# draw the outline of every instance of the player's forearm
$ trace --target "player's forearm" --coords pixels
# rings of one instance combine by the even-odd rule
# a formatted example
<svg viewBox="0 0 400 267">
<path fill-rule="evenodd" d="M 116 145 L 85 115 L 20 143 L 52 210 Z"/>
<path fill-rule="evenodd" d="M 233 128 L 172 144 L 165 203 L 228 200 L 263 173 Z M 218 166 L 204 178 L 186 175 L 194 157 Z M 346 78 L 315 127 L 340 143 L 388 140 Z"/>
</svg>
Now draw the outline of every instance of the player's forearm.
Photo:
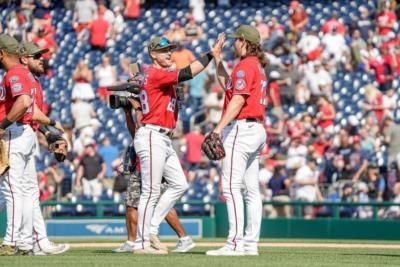
<svg viewBox="0 0 400 267">
<path fill-rule="evenodd" d="M 232 99 L 229 103 L 225 113 L 223 115 L 216 128 L 215 127 L 215 132 L 220 133 L 224 127 L 226 127 L 230 122 L 236 118 L 244 104 L 245 104 L 245 98 L 241 95 L 234 95 Z"/>
<path fill-rule="evenodd" d="M 192 63 L 190 65 L 191 71 L 193 75 L 194 76 L 195 76 L 206 68 L 213 58 L 212 54 L 209 51 L 208 53 L 204 55 Z"/>
<path fill-rule="evenodd" d="M 32 100 L 30 96 L 28 95 L 21 95 L 17 97 L 17 98 L 11 109 L 7 115 L 6 118 L 9 122 L 14 122 L 19 120 L 20 119 L 21 119 L 28 109 L 32 104 Z"/>
<path fill-rule="evenodd" d="M 218 81 L 221 87 L 225 90 L 226 90 L 226 82 L 228 81 L 229 77 L 229 75 L 226 70 L 222 62 L 222 60 L 220 57 L 216 57 L 215 59 L 216 73 Z"/>
<path fill-rule="evenodd" d="M 48 117 L 38 108 L 36 104 L 34 104 L 34 111 L 32 119 L 37 122 L 44 125 L 50 125 L 52 121 L 49 117 Z"/>
</svg>

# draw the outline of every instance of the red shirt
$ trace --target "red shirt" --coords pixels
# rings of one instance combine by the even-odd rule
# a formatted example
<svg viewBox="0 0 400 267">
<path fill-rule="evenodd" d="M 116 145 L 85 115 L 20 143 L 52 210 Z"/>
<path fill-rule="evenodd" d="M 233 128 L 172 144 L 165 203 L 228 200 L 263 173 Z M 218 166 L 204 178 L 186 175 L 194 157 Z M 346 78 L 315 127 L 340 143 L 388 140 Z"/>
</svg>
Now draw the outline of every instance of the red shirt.
<svg viewBox="0 0 400 267">
<path fill-rule="evenodd" d="M 36 43 L 40 48 L 47 49 L 51 49 L 55 47 L 56 45 L 56 43 L 54 39 L 49 34 L 42 37 L 34 36 L 32 38 L 32 42 Z M 50 59 L 52 55 L 52 53 L 50 52 L 46 52 L 48 53 L 42 54 L 43 58 L 48 59 Z"/>
<path fill-rule="evenodd" d="M 198 133 L 189 133 L 185 135 L 187 147 L 186 155 L 186 158 L 189 163 L 199 163 L 202 159 L 202 157 L 201 146 L 204 140 L 204 136 L 202 134 Z"/>
<path fill-rule="evenodd" d="M 125 0 L 125 13 L 126 17 L 131 18 L 138 18 L 140 15 L 140 1 L 138 0 Z"/>
<path fill-rule="evenodd" d="M 337 20 L 335 19 L 330 19 L 323 25 L 321 30 L 322 30 L 323 33 L 327 33 L 332 31 L 332 29 L 336 28 L 336 32 L 343 35 L 345 34 L 345 28 L 343 24 Z"/>
<path fill-rule="evenodd" d="M 33 91 L 34 97 L 34 99 L 33 99 L 39 109 L 45 114 L 47 113 L 44 110 L 43 94 L 43 90 L 39 81 L 36 77 L 33 83 L 34 85 Z M 32 129 L 35 131 L 38 129 L 40 124 L 34 121 L 32 121 L 31 124 Z"/>
<path fill-rule="evenodd" d="M 149 67 L 145 72 L 145 82 L 140 95 L 140 101 L 141 103 L 143 116 L 142 121 L 143 124 L 152 124 L 171 129 L 175 128 L 178 115 L 177 102 L 175 91 L 173 86 L 177 84 L 179 71 L 178 70 L 170 71 L 163 69 L 157 69 L 153 67 Z"/>
<path fill-rule="evenodd" d="M 91 25 L 89 26 L 90 34 L 90 44 L 96 46 L 105 47 L 106 45 L 107 38 L 106 37 L 108 30 L 109 25 L 107 21 L 103 18 L 101 18 L 101 17 L 97 19 L 92 21 Z"/>
<path fill-rule="evenodd" d="M 326 106 L 321 106 L 319 109 L 319 113 L 320 111 L 323 115 L 324 116 L 330 116 L 334 115 L 334 110 L 332 106 L 330 105 L 324 105 Z M 323 120 L 322 118 L 319 122 L 319 126 L 323 129 L 324 129 L 334 124 L 334 121 L 330 119 L 328 120 Z"/>
<path fill-rule="evenodd" d="M 280 87 L 278 81 L 268 82 L 268 88 L 267 92 L 268 104 L 269 105 L 273 107 L 277 106 L 281 106 L 280 93 Z"/>
<path fill-rule="evenodd" d="M 376 18 L 378 29 L 379 36 L 380 35 L 386 35 L 390 32 L 393 31 L 393 23 L 395 23 L 397 19 L 396 15 L 394 12 L 390 11 L 383 11 L 379 13 Z"/>
<path fill-rule="evenodd" d="M 4 120 L 15 102 L 16 98 L 21 95 L 28 95 L 33 96 L 34 83 L 34 77 L 25 66 L 19 64 L 14 66 L 4 75 L 0 89 L 0 121 Z M 18 122 L 25 124 L 30 124 L 32 120 L 33 110 L 33 105 L 32 105 Z"/>
<path fill-rule="evenodd" d="M 243 59 L 237 64 L 232 73 L 231 77 L 227 82 L 223 110 L 224 114 L 229 103 L 234 95 L 245 95 L 246 101 L 236 118 L 238 120 L 248 118 L 255 118 L 264 121 L 265 105 L 265 99 L 267 83 L 264 71 L 256 56 L 252 56 Z"/>
</svg>

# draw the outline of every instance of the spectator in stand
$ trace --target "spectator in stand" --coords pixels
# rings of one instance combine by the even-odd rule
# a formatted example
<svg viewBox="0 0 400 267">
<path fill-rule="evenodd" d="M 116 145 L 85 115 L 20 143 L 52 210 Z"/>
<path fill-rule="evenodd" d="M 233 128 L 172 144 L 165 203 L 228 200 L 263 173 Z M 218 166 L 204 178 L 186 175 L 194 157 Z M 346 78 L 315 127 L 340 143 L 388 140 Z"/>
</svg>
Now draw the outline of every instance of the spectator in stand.
<svg viewBox="0 0 400 267">
<path fill-rule="evenodd" d="M 307 85 L 310 90 L 312 103 L 315 103 L 316 99 L 320 96 L 324 94 L 331 98 L 332 94 L 332 79 L 330 74 L 326 71 L 321 62 L 318 60 L 313 62 L 313 66 L 312 70 L 305 73 L 305 80 Z"/>
<path fill-rule="evenodd" d="M 117 6 L 113 9 L 114 11 L 115 18 L 112 27 L 112 39 L 115 40 L 116 40 L 119 35 L 124 32 L 125 26 L 124 18 L 121 11 L 121 7 Z"/>
<path fill-rule="evenodd" d="M 368 196 L 368 185 L 363 182 L 361 182 L 357 184 L 357 192 L 355 198 L 355 202 L 368 203 L 370 200 Z M 356 210 L 356 217 L 363 219 L 372 217 L 372 207 L 368 206 L 358 206 Z"/>
<path fill-rule="evenodd" d="M 111 30 L 110 24 L 108 22 L 105 18 L 103 12 L 99 12 L 98 17 L 91 21 L 91 22 L 88 27 L 90 38 L 89 36 L 89 41 L 92 50 L 100 50 L 101 52 L 105 52 L 110 30 Z"/>
<path fill-rule="evenodd" d="M 367 46 L 366 42 L 361 38 L 361 34 L 359 30 L 354 30 L 352 34 L 352 38 L 350 46 L 351 52 L 351 56 L 352 60 L 353 70 L 365 70 L 365 65 L 364 67 L 362 55 L 365 54 Z"/>
<path fill-rule="evenodd" d="M 334 120 L 336 115 L 335 108 L 331 101 L 330 100 L 326 95 L 323 95 L 319 98 L 318 103 L 318 112 L 316 115 L 317 122 L 320 129 L 325 133 L 329 134 L 333 134 L 334 132 Z"/>
<path fill-rule="evenodd" d="M 286 167 L 289 172 L 289 176 L 293 175 L 296 171 L 298 169 L 306 165 L 306 159 L 308 152 L 308 150 L 306 146 L 302 143 L 301 136 L 299 135 L 297 136 L 293 136 L 291 140 L 290 145 L 287 151 Z"/>
<path fill-rule="evenodd" d="M 384 142 L 387 146 L 388 154 L 388 165 L 390 166 L 394 163 L 400 170 L 400 125 L 395 122 L 392 116 L 386 116 L 383 121 L 383 130 Z"/>
<path fill-rule="evenodd" d="M 391 89 L 387 90 L 383 96 L 383 101 L 384 115 L 390 116 L 394 116 L 394 113 L 397 107 L 397 103 L 398 97 L 395 93 L 395 91 L 392 87 Z"/>
<path fill-rule="evenodd" d="M 26 42 L 27 40 L 27 30 L 29 25 L 27 19 L 22 11 L 17 9 L 15 12 L 11 12 L 10 16 L 8 18 L 6 33 L 7 33 L 12 36 L 16 39 L 21 42 Z"/>
<path fill-rule="evenodd" d="M 104 177 L 103 184 L 106 189 L 112 188 L 113 187 L 114 179 L 113 181 L 114 176 L 112 164 L 117 158 L 118 160 L 119 152 L 116 146 L 112 145 L 110 140 L 108 137 L 104 137 L 101 141 L 101 146 L 99 146 L 98 153 L 103 159 L 106 166 L 106 169 Z"/>
<path fill-rule="evenodd" d="M 379 11 L 377 15 L 376 16 L 376 22 L 378 29 L 378 34 L 380 39 L 379 42 L 386 42 L 394 38 L 395 34 L 397 18 L 396 14 L 392 11 L 390 9 L 390 3 L 387 1 L 381 1 L 379 5 Z"/>
<path fill-rule="evenodd" d="M 341 202 L 344 202 L 351 203 L 355 202 L 354 195 L 353 185 L 351 183 L 347 183 L 343 185 L 342 191 Z M 352 218 L 355 211 L 355 207 L 353 206 L 344 206 L 340 208 L 340 217 L 343 218 Z"/>
<path fill-rule="evenodd" d="M 279 166 L 276 166 L 272 177 L 268 183 L 268 188 L 270 188 L 272 192 L 272 201 L 283 202 L 289 202 L 290 200 L 289 194 L 289 190 L 291 183 L 290 179 L 287 176 L 283 167 Z M 276 216 L 290 218 L 291 216 L 291 207 L 288 205 L 277 205 L 272 207 L 275 209 Z"/>
<path fill-rule="evenodd" d="M 267 87 L 267 104 L 268 102 L 267 108 L 272 111 L 272 113 L 278 116 L 282 116 L 283 114 L 282 104 L 281 103 L 280 88 L 279 79 L 280 81 L 281 77 L 278 71 L 271 71 L 269 75 L 268 74 L 269 81 Z"/>
<path fill-rule="evenodd" d="M 297 48 L 300 50 L 301 54 L 306 56 L 310 60 L 314 60 L 318 58 L 321 54 L 322 50 L 321 45 L 321 41 L 315 31 L 310 31 L 305 33 L 297 44 Z"/>
<path fill-rule="evenodd" d="M 371 116 L 375 121 L 376 122 L 380 124 L 382 121 L 384 113 L 383 98 L 382 93 L 378 90 L 372 85 L 368 85 L 364 87 L 365 95 L 365 101 L 363 107 L 366 116 Z"/>
<path fill-rule="evenodd" d="M 359 30 L 362 38 L 365 42 L 371 41 L 370 40 L 373 34 L 373 21 L 370 17 L 370 15 L 368 10 L 369 9 L 364 6 L 360 6 L 359 8 L 360 16 L 359 18 L 356 18 L 355 24 L 355 28 Z"/>
<path fill-rule="evenodd" d="M 49 191 L 51 195 L 54 200 L 60 201 L 62 197 L 62 191 L 61 184 L 64 179 L 64 172 L 60 167 L 59 169 L 59 164 L 57 161 L 53 161 L 48 168 L 44 171 L 47 178 L 47 188 Z"/>
<path fill-rule="evenodd" d="M 279 89 L 282 105 L 285 105 L 289 106 L 294 104 L 295 102 L 297 86 L 301 79 L 300 73 L 297 70 L 293 65 L 293 60 L 291 56 L 284 56 L 282 59 L 283 68 L 279 70 L 280 76 L 280 80 L 278 81 L 279 85 Z"/>
<path fill-rule="evenodd" d="M 262 16 L 258 15 L 256 15 L 255 20 L 255 26 L 258 31 L 259 31 L 261 39 L 261 43 L 264 43 L 270 36 L 270 30 L 269 26 L 265 23 L 264 24 Z"/>
<path fill-rule="evenodd" d="M 74 130 L 79 132 L 84 135 L 89 137 L 93 137 L 97 129 L 100 125 L 100 122 L 96 119 L 96 115 L 91 104 L 82 100 L 78 98 L 73 103 L 71 106 L 71 111 L 74 122 Z"/>
<path fill-rule="evenodd" d="M 379 51 L 372 42 L 367 42 L 366 50 L 362 50 L 361 53 L 362 61 L 364 65 L 366 71 L 370 71 L 373 66 L 377 62 L 380 55 Z M 377 80 L 377 75 L 376 78 Z"/>
<path fill-rule="evenodd" d="M 204 6 L 205 8 L 205 1 L 203 0 L 189 0 L 189 7 L 194 18 L 197 23 L 202 23 L 205 19 Z"/>
<path fill-rule="evenodd" d="M 188 23 L 186 25 L 184 29 L 186 38 L 186 40 L 190 41 L 195 40 L 201 39 L 203 34 L 203 31 L 200 25 L 199 26 L 192 15 L 189 15 L 188 19 Z"/>
<path fill-rule="evenodd" d="M 276 17 L 270 17 L 272 18 L 268 21 L 269 33 L 270 38 L 267 40 L 265 40 L 268 51 L 271 51 L 280 43 L 284 42 L 285 28 L 282 24 L 281 25 Z"/>
<path fill-rule="evenodd" d="M 113 11 L 108 8 L 107 9 L 106 2 L 103 0 L 99 1 L 98 2 L 98 15 L 103 17 L 108 23 L 110 27 L 111 28 L 114 23 L 115 17 Z"/>
<path fill-rule="evenodd" d="M 186 161 L 188 165 L 188 170 L 190 171 L 196 169 L 200 163 L 203 157 L 202 154 L 201 149 L 201 145 L 204 140 L 204 136 L 201 132 L 201 130 L 199 126 L 194 126 L 193 131 L 190 132 L 185 135 L 186 153 Z"/>
<path fill-rule="evenodd" d="M 305 165 L 298 169 L 294 178 L 294 184 L 296 185 L 295 194 L 295 199 L 301 201 L 309 202 L 313 202 L 318 200 L 319 191 L 318 186 L 318 173 L 317 169 L 318 165 L 314 158 L 308 157 Z M 311 219 L 313 216 L 313 210 L 312 206 L 304 206 L 304 217 L 307 219 Z"/>
<path fill-rule="evenodd" d="M 51 59 L 53 54 L 57 52 L 58 48 L 57 44 L 53 37 L 52 33 L 47 31 L 45 27 L 42 27 L 38 30 L 37 35 L 32 36 L 32 42 L 36 43 L 40 48 L 49 50 L 48 52 L 42 55 L 42 56 L 45 60 L 49 60 Z"/>
<path fill-rule="evenodd" d="M 50 12 L 51 4 L 51 0 L 34 0 L 33 4 L 35 6 L 32 13 L 33 17 L 33 26 L 32 30 L 33 32 L 37 32 L 39 28 L 43 27 L 42 26 L 45 21 L 45 16 L 49 14 Z"/>
<path fill-rule="evenodd" d="M 333 182 L 340 180 L 349 180 L 353 178 L 353 174 L 351 167 L 351 160 L 352 147 L 350 141 L 349 134 L 346 129 L 341 129 L 339 133 L 338 138 L 339 143 L 337 147 L 333 148 L 334 156 L 332 164 L 334 169 L 334 176 L 337 177 L 333 179 Z"/>
<path fill-rule="evenodd" d="M 119 72 L 118 73 L 118 81 L 125 82 L 131 77 L 130 67 L 131 63 L 131 59 L 124 56 L 125 57 L 120 57 L 120 67 L 121 71 Z"/>
<path fill-rule="evenodd" d="M 208 94 L 205 100 L 205 105 L 207 113 L 207 121 L 209 121 L 213 125 L 212 129 L 214 129 L 216 125 L 219 121 L 219 118 L 221 118 L 224 99 L 223 89 L 218 86 L 219 85 L 214 85 L 211 90 L 211 93 Z"/>
<path fill-rule="evenodd" d="M 379 171 L 379 166 L 373 163 L 371 163 L 368 167 L 361 179 L 367 185 L 368 189 L 368 197 L 370 200 L 377 201 L 383 201 L 383 196 L 386 185 L 385 180 L 382 176 Z"/>
<path fill-rule="evenodd" d="M 20 0 L 21 4 L 20 6 L 21 10 L 23 13 L 29 24 L 31 24 L 32 20 L 32 14 L 34 7 L 35 9 L 34 0 Z"/>
<path fill-rule="evenodd" d="M 79 99 L 85 101 L 90 101 L 94 99 L 95 97 L 94 91 L 92 87 L 91 83 L 93 80 L 93 76 L 92 72 L 88 67 L 84 59 L 80 59 L 73 73 L 72 78 L 75 84 L 72 90 L 72 95 L 71 97 L 73 101 L 77 99 Z"/>
<path fill-rule="evenodd" d="M 76 180 L 76 185 L 77 189 L 82 187 L 84 196 L 91 198 L 96 197 L 100 197 L 102 193 L 102 180 L 104 179 L 106 171 L 106 165 L 103 159 L 97 152 L 95 143 L 86 143 L 85 146 L 84 154 L 80 161 L 77 173 Z"/>
<path fill-rule="evenodd" d="M 185 40 L 186 38 L 185 31 L 181 26 L 180 22 L 179 21 L 175 21 L 171 24 L 170 29 L 165 35 L 166 38 L 172 42 L 179 43 Z"/>
<path fill-rule="evenodd" d="M 97 5 L 95 1 L 93 0 L 77 0 L 75 4 L 73 20 L 73 25 L 75 29 L 75 30 L 78 34 L 78 40 L 82 40 L 84 38 L 85 30 L 96 16 L 97 16 Z"/>
<path fill-rule="evenodd" d="M 125 8 L 124 13 L 125 18 L 130 20 L 134 19 L 138 19 L 140 16 L 140 0 L 124 0 L 125 4 Z"/>
<path fill-rule="evenodd" d="M 390 206 L 383 216 L 384 218 L 388 218 L 390 219 L 395 218 L 399 218 L 400 216 L 400 206 L 398 205 L 394 206 Z M 391 202 L 393 202 L 397 204 L 400 204 L 400 184 L 398 181 L 394 186 L 393 190 L 394 194 L 393 199 L 391 199 Z"/>
<path fill-rule="evenodd" d="M 289 21 L 289 25 L 290 31 L 297 35 L 303 31 L 307 25 L 308 23 L 308 16 L 306 12 L 302 6 L 301 7 L 300 2 L 295 0 L 290 2 L 289 10 L 289 14 L 290 18 Z"/>
<path fill-rule="evenodd" d="M 49 200 L 53 197 L 48 187 L 48 179 L 44 172 L 42 171 L 38 171 L 38 185 L 40 193 L 39 198 L 40 202 L 47 201 L 45 200 Z"/>
<path fill-rule="evenodd" d="M 331 17 L 326 23 L 322 25 L 321 31 L 325 34 L 332 32 L 335 29 L 337 33 L 344 36 L 346 31 L 346 29 L 343 23 L 338 20 L 338 14 L 335 12 L 334 11 Z"/>
<path fill-rule="evenodd" d="M 189 93 L 189 103 L 194 106 L 198 108 L 202 106 L 203 104 L 203 98 L 205 90 L 205 88 L 208 78 L 208 76 L 205 71 L 204 71 L 195 76 L 195 77 L 187 82 Z"/>
<path fill-rule="evenodd" d="M 362 147 L 360 141 L 361 141 L 359 136 L 354 136 L 353 139 L 352 151 L 350 157 L 350 162 L 349 166 L 353 176 L 351 181 L 355 182 L 359 181 L 361 177 L 367 168 L 370 161 L 370 152 L 362 149 Z"/>
<path fill-rule="evenodd" d="M 347 62 L 342 58 L 347 56 L 348 54 L 348 48 L 344 37 L 342 34 L 338 33 L 338 29 L 336 27 L 332 27 L 330 32 L 327 32 L 322 39 L 322 43 L 324 47 L 324 51 L 323 54 L 324 58 L 329 59 L 334 59 L 335 64 Z"/>
<path fill-rule="evenodd" d="M 196 60 L 196 59 L 193 53 L 188 49 L 184 47 L 182 42 L 178 42 L 177 45 L 176 49 L 172 52 L 171 58 L 172 62 L 174 62 L 177 69 L 182 69 L 186 67 Z"/>
<path fill-rule="evenodd" d="M 110 60 L 111 60 L 109 55 L 107 54 L 103 54 L 102 57 L 102 63 L 95 68 L 95 77 L 98 83 L 97 93 L 101 100 L 105 102 L 108 102 L 107 98 L 110 94 L 110 92 L 106 90 L 106 87 L 115 84 L 117 80 L 117 75 L 116 68 L 112 65 L 111 64 Z"/>
</svg>

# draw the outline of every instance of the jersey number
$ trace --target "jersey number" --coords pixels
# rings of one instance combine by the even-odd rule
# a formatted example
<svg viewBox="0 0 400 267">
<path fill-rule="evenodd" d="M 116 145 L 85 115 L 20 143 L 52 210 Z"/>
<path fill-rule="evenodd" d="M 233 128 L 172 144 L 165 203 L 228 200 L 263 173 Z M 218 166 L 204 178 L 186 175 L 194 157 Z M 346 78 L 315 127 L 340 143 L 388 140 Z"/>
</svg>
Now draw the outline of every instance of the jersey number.
<svg viewBox="0 0 400 267">
<path fill-rule="evenodd" d="M 177 102 L 175 98 L 171 98 L 171 99 L 168 105 L 167 110 L 173 112 L 175 112 L 176 106 L 176 102 Z"/>
<path fill-rule="evenodd" d="M 140 96 L 140 101 L 142 109 L 142 113 L 145 114 L 149 113 L 150 111 L 148 100 L 148 97 L 146 91 L 142 90 L 141 89 Z"/>
</svg>

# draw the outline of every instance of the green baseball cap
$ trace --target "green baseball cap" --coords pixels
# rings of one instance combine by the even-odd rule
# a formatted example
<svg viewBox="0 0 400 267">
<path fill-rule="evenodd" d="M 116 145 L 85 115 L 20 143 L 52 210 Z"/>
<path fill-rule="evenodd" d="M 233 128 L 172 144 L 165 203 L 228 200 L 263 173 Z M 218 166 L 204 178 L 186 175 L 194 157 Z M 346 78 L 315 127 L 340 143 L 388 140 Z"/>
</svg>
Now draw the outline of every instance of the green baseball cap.
<svg viewBox="0 0 400 267">
<path fill-rule="evenodd" d="M 0 50 L 3 50 L 11 54 L 19 54 L 19 44 L 17 40 L 13 37 L 7 34 L 0 34 Z"/>
<path fill-rule="evenodd" d="M 167 48 L 174 49 L 177 47 L 176 45 L 170 42 L 167 38 L 163 37 L 156 37 L 152 38 L 148 46 L 148 52 L 155 51 Z"/>
<path fill-rule="evenodd" d="M 20 45 L 20 54 L 24 56 L 32 56 L 34 55 L 47 53 L 50 50 L 46 48 L 40 48 L 39 46 L 32 42 L 27 42 Z"/>
<path fill-rule="evenodd" d="M 228 35 L 229 38 L 242 38 L 250 42 L 251 43 L 260 43 L 261 37 L 260 39 L 260 35 L 257 29 L 254 27 L 250 25 L 241 25 L 236 29 L 235 33 Z"/>
</svg>

